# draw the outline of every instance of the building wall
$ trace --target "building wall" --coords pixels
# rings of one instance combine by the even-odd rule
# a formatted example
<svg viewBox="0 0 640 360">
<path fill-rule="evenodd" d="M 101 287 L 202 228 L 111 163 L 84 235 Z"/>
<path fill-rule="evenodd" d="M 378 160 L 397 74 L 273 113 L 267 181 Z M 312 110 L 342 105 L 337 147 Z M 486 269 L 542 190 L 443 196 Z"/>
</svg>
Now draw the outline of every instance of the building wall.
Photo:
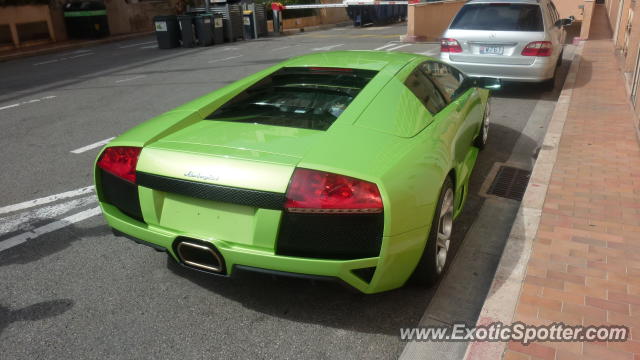
<svg viewBox="0 0 640 360">
<path fill-rule="evenodd" d="M 345 8 L 329 8 L 327 9 L 320 9 L 319 14 L 322 24 L 335 24 L 350 21 Z M 342 0 L 321 0 L 320 3 L 327 4 L 342 3 Z M 308 2 L 312 4 L 312 1 Z"/>
<path fill-rule="evenodd" d="M 458 1 L 448 1 L 425 3 L 410 4 L 408 8 L 407 25 L 407 35 L 402 39 L 405 41 L 437 41 L 442 35 L 447 28 L 458 11 L 466 2 L 466 0 L 460 0 Z"/>
<path fill-rule="evenodd" d="M 153 16 L 162 15 L 175 14 L 175 6 L 176 0 L 153 1 L 123 0 L 105 0 L 110 31 L 112 35 L 149 31 L 153 30 Z"/>
<path fill-rule="evenodd" d="M 640 71 L 638 64 L 640 41 L 640 1 L 624 0 L 605 0 L 605 4 L 611 28 L 616 36 L 612 39 L 616 46 L 616 52 L 619 56 L 621 67 L 625 74 L 625 86 L 632 105 L 634 106 L 636 115 L 636 125 L 638 128 L 638 114 L 640 114 L 640 79 L 637 85 L 638 91 L 635 99 L 631 99 L 631 92 L 634 86 L 635 74 Z M 633 12 L 633 17 L 629 25 L 629 14 Z M 618 14 L 620 13 L 620 19 L 618 22 Z M 623 11 L 619 12 L 620 8 Z"/>
<path fill-rule="evenodd" d="M 634 12 L 639 11 L 634 16 L 631 27 L 631 37 L 629 43 L 630 45 L 626 54 L 625 55 L 624 72 L 633 72 L 635 68 L 636 62 L 635 62 L 640 46 L 640 8 L 635 8 Z"/>
<path fill-rule="evenodd" d="M 2 47 L 8 46 L 17 48 L 26 45 L 35 45 L 44 42 L 60 40 L 57 33 L 52 20 L 51 10 L 48 5 L 24 5 L 20 6 L 12 6 L 0 7 L 0 22 L 3 42 Z M 7 37 L 11 37 L 11 42 L 6 41 Z"/>
<path fill-rule="evenodd" d="M 563 18 L 567 18 L 570 16 L 574 16 L 578 22 L 583 20 L 583 11 L 580 6 L 583 5 L 583 0 L 552 0 L 558 11 L 560 16 Z"/>
</svg>

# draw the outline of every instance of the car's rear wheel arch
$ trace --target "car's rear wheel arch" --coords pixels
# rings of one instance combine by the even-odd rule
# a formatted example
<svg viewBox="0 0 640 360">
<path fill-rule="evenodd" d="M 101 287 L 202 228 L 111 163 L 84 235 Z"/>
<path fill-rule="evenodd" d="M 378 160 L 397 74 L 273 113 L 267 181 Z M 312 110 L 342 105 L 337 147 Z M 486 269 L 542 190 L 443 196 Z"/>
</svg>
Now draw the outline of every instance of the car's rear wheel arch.
<svg viewBox="0 0 640 360">
<path fill-rule="evenodd" d="M 455 176 L 455 170 L 451 169 L 443 181 L 438 193 L 438 198 L 431 221 L 429 230 L 425 237 L 425 245 L 419 260 L 411 276 L 411 280 L 416 284 L 429 287 L 435 285 L 444 273 L 447 254 L 450 244 L 453 217 L 455 206 L 456 191 Z M 440 225 L 444 210 L 447 213 L 448 221 L 445 251 L 442 264 L 438 264 L 437 255 L 439 253 Z M 446 208 L 444 204 L 449 204 Z M 444 200 L 448 197 L 449 201 Z"/>
</svg>

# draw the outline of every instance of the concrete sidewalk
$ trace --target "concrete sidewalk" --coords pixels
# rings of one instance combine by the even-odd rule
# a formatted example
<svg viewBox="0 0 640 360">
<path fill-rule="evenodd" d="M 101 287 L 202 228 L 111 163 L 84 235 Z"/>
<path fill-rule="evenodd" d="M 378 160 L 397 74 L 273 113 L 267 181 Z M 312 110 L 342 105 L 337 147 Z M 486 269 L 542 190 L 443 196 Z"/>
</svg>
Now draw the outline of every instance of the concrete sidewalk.
<svg viewBox="0 0 640 360">
<path fill-rule="evenodd" d="M 560 98 L 515 224 L 504 252 L 491 289 L 477 324 L 488 324 L 495 321 L 510 323 L 518 321 L 534 325 L 562 322 L 568 325 L 627 325 L 631 330 L 631 337 L 625 342 L 540 342 L 524 346 L 517 342 L 506 343 L 472 342 L 467 351 L 466 359 L 640 359 L 640 265 L 640 148 L 633 123 L 634 115 L 626 96 L 623 77 L 616 60 L 605 6 L 596 4 L 589 40 L 581 45 Z"/>
</svg>

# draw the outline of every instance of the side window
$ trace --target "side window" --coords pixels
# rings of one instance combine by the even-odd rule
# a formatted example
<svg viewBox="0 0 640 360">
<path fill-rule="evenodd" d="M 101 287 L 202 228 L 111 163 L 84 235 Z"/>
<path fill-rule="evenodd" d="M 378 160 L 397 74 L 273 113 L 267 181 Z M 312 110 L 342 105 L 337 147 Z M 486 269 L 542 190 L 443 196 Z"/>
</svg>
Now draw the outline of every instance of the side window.
<svg viewBox="0 0 640 360">
<path fill-rule="evenodd" d="M 463 90 L 461 87 L 465 77 L 460 71 L 446 64 L 433 61 L 428 61 L 420 65 L 420 69 L 435 83 L 444 96 L 446 101 L 450 102 L 459 96 Z"/>
<path fill-rule="evenodd" d="M 412 92 L 423 104 L 431 114 L 435 115 L 446 106 L 446 102 L 434 85 L 419 69 L 415 69 L 408 77 L 405 82 L 405 84 Z"/>
</svg>

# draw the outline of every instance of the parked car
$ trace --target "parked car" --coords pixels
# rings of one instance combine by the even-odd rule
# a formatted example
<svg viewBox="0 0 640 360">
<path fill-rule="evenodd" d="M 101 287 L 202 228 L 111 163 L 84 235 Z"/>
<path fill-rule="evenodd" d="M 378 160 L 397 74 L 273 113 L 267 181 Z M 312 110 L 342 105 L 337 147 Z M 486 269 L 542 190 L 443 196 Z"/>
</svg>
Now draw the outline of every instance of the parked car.
<svg viewBox="0 0 640 360">
<path fill-rule="evenodd" d="M 460 9 L 441 39 L 441 60 L 460 68 L 466 75 L 474 77 L 494 77 L 510 81 L 543 83 L 549 87 L 553 87 L 557 69 L 561 62 L 566 33 L 564 27 L 572 23 L 573 18 L 561 19 L 552 0 L 471 0 Z"/>
<path fill-rule="evenodd" d="M 312 54 L 291 59 L 234 83 L 133 128 L 106 145 L 95 161 L 95 185 L 103 215 L 116 233 L 169 253 L 176 262 L 193 269 L 225 277 L 242 270 L 311 278 L 337 279 L 367 294 L 401 287 L 413 273 L 417 282 L 428 285 L 435 283 L 445 270 L 454 219 L 460 214 L 468 191 L 468 182 L 480 148 L 487 142 L 489 115 L 489 89 L 499 86 L 495 79 L 468 79 L 452 66 L 426 56 L 393 52 L 351 51 Z"/>
</svg>

